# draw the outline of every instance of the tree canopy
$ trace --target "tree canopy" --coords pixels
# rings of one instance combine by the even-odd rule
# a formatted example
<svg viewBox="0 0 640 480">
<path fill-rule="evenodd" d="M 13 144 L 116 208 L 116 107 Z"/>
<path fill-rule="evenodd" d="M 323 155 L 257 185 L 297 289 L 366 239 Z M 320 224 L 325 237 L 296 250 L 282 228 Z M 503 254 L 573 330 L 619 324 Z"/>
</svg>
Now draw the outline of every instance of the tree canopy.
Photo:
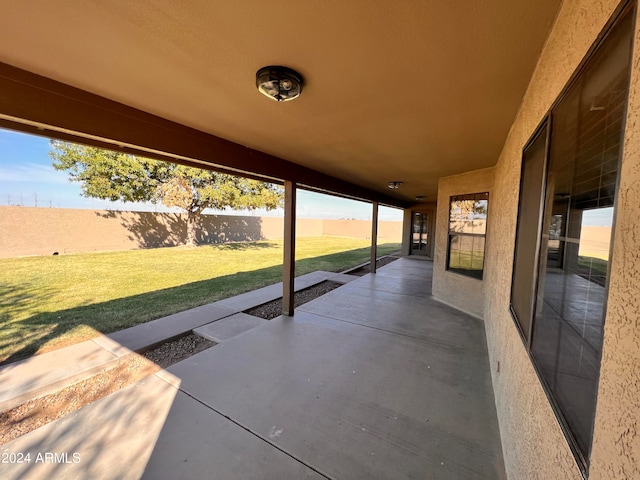
<svg viewBox="0 0 640 480">
<path fill-rule="evenodd" d="M 135 156 L 130 154 L 56 140 L 51 140 L 51 155 L 54 169 L 68 171 L 70 180 L 79 182 L 84 196 L 115 201 L 133 202 L 148 201 L 182 209 L 187 215 L 187 244 L 195 245 L 195 233 L 197 220 L 205 209 L 223 210 L 228 207 L 237 210 L 274 209 L 282 205 L 282 187 L 268 183 L 202 169 Z"/>
</svg>

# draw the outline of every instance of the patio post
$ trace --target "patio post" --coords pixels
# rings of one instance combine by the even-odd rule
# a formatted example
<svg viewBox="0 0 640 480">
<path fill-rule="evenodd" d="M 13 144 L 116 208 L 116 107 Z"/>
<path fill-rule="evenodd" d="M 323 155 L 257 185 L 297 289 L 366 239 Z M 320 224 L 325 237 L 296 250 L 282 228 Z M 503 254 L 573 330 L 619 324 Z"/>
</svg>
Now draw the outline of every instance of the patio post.
<svg viewBox="0 0 640 480">
<path fill-rule="evenodd" d="M 372 202 L 372 222 L 371 245 L 371 254 L 370 273 L 376 273 L 377 246 L 378 217 L 378 202 Z"/>
<path fill-rule="evenodd" d="M 294 290 L 295 268 L 295 234 L 296 212 L 296 183 L 291 181 L 284 181 L 285 193 L 284 216 L 284 238 L 283 279 L 283 305 L 282 314 L 286 316 L 293 316 L 294 312 Z"/>
</svg>

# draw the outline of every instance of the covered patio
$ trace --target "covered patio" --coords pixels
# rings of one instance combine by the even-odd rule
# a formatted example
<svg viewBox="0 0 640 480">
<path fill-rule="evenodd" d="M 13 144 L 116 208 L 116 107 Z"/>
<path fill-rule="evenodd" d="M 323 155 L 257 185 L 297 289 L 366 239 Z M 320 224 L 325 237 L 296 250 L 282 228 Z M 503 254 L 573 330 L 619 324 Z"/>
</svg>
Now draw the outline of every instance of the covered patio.
<svg viewBox="0 0 640 480">
<path fill-rule="evenodd" d="M 295 2 L 249 2 L 142 0 L 135 2 L 50 2 L 37 0 L 6 5 L 0 23 L 0 127 L 281 184 L 285 190 L 282 291 L 283 315 L 11 443 L 12 449 L 85 453 L 82 462 L 10 465 L 10 476 L 100 477 L 195 478 L 501 478 L 520 479 L 624 480 L 640 477 L 640 220 L 640 12 L 636 0 L 496 0 L 481 2 Z M 403 255 L 430 255 L 427 261 L 404 258 L 294 311 L 296 196 L 298 188 L 371 203 L 371 257 L 375 259 L 379 205 L 404 209 Z M 536 313 L 536 304 L 560 305 L 563 319 L 576 324 L 572 309 L 585 298 L 566 281 L 561 292 L 541 290 L 546 268 L 587 275 L 590 284 L 581 314 L 579 344 Z M 263 68 L 284 66 L 299 73 L 305 93 L 292 102 L 266 100 L 256 87 Z M 598 253 L 587 248 L 590 227 L 603 229 L 604 248 Z M 455 223 L 465 201 L 483 208 L 466 210 L 470 231 Z M 462 243 L 469 244 L 471 276 L 464 273 Z M 572 385 L 590 381 L 589 397 Z M 563 254 L 553 253 L 552 241 L 562 243 Z M 576 381 L 574 367 L 588 364 Z M 551 337 L 559 354 L 550 356 Z M 596 329 L 590 312 L 597 306 Z"/>
<path fill-rule="evenodd" d="M 297 309 L 294 316 L 274 319 L 179 363 L 4 446 L 12 451 L 33 452 L 31 458 L 55 444 L 56 451 L 69 454 L 67 464 L 37 463 L 10 466 L 7 478 L 90 478 L 328 478 L 332 479 L 367 478 L 501 479 L 505 477 L 483 322 L 438 302 L 431 297 L 432 261 L 402 258 L 369 275 L 363 276 Z M 79 463 L 72 463 L 75 451 L 80 455 Z"/>
</svg>

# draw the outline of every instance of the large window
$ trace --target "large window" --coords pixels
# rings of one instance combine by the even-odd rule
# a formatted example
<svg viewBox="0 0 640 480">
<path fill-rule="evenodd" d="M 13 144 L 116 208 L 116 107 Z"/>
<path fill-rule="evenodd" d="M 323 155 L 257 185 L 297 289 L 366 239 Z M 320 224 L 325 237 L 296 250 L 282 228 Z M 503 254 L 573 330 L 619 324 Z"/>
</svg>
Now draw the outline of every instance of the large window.
<svg viewBox="0 0 640 480">
<path fill-rule="evenodd" d="M 632 15 L 627 11 L 614 24 L 550 112 L 549 116 L 524 149 L 519 202 L 519 211 L 511 297 L 511 310 L 537 371 L 580 465 L 586 471 L 591 448 L 602 348 L 611 240 L 628 89 L 632 33 Z"/>
<path fill-rule="evenodd" d="M 485 242 L 489 194 L 487 192 L 455 196 L 450 197 L 449 234 L 447 265 L 447 270 L 480 279 L 483 277 Z"/>
</svg>

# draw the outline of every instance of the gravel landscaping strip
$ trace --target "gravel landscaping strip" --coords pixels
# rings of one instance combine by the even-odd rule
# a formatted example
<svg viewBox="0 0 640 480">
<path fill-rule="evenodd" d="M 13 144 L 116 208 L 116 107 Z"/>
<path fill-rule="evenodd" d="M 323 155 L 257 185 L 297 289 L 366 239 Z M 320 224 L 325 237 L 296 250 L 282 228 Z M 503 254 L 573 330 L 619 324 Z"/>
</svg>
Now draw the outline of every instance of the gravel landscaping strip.
<svg viewBox="0 0 640 480">
<path fill-rule="evenodd" d="M 388 256 L 380 258 L 376 262 L 376 269 L 380 268 L 398 259 L 398 257 Z M 370 273 L 369 267 L 370 263 L 355 270 L 346 272 L 350 275 L 361 276 L 367 275 L 366 274 Z"/>
<path fill-rule="evenodd" d="M 153 362 L 161 368 L 166 368 L 171 365 L 178 362 L 215 345 L 216 343 L 193 333 L 179 338 L 173 341 L 167 342 L 157 347 L 142 354 L 145 358 Z"/>
<path fill-rule="evenodd" d="M 298 307 L 343 285 L 342 283 L 327 280 L 318 284 L 295 293 L 294 298 L 294 308 Z M 282 315 L 282 297 L 273 301 L 261 305 L 243 312 L 251 315 L 265 319 L 270 320 Z"/>
<path fill-rule="evenodd" d="M 172 364 L 191 356 L 216 344 L 193 333 L 161 345 L 140 355 L 132 354 L 126 357 L 115 367 L 54 393 L 24 403 L 0 414 L 0 446 L 37 428 L 75 411 L 86 405 L 117 391 Z"/>
</svg>

